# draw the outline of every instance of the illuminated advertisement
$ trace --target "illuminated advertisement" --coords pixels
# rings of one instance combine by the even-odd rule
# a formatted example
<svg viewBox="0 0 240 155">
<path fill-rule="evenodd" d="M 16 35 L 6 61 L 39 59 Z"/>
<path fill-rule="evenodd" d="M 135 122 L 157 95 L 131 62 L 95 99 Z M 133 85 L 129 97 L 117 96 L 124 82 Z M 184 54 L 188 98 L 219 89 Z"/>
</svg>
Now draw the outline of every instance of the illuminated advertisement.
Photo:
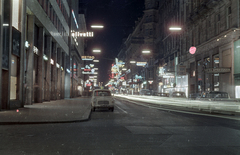
<svg viewBox="0 0 240 155">
<path fill-rule="evenodd" d="M 136 65 L 139 66 L 144 66 L 148 63 L 146 62 L 137 62 Z"/>
<path fill-rule="evenodd" d="M 82 60 L 92 60 L 96 57 L 93 56 L 81 56 Z"/>
<path fill-rule="evenodd" d="M 94 37 L 94 33 L 92 32 L 72 32 L 72 36 L 75 37 Z"/>
</svg>

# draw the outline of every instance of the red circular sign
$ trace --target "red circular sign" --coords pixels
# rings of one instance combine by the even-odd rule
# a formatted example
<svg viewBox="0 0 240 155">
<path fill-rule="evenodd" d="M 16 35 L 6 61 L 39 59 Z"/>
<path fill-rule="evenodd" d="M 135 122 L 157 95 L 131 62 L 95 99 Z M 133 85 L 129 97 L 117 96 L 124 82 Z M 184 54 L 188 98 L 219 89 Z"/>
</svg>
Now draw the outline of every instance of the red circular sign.
<svg viewBox="0 0 240 155">
<path fill-rule="evenodd" d="M 191 47 L 189 50 L 190 54 L 195 54 L 196 50 L 196 47 Z"/>
</svg>

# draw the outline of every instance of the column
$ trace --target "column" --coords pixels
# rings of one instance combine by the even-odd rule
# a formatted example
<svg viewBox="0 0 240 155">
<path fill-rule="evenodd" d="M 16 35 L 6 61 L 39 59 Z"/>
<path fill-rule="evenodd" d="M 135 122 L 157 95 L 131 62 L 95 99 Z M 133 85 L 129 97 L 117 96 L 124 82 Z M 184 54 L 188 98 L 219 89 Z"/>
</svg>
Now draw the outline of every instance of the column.
<svg viewBox="0 0 240 155">
<path fill-rule="evenodd" d="M 0 18 L 0 111 L 2 108 L 2 48 L 3 50 L 2 46 L 3 42 L 2 44 L 3 38 L 3 19 L 1 15 Z M 3 12 L 3 8 L 2 10 L 3 2 L 4 1 L 0 1 L 0 13 L 2 16 Z"/>
<path fill-rule="evenodd" d="M 38 48 L 39 52 L 38 65 L 38 94 L 36 98 L 36 102 L 41 103 L 43 102 L 44 98 L 43 99 L 44 87 L 44 59 L 43 61 L 44 49 L 45 31 L 46 30 L 42 27 L 39 28 L 39 32 L 38 37 L 39 35 L 38 42 L 38 46 L 39 44 Z"/>
<path fill-rule="evenodd" d="M 27 35 L 28 41 L 30 45 L 26 55 L 27 60 L 27 64 L 26 83 L 26 99 L 25 103 L 26 105 L 30 105 L 32 104 L 33 90 L 33 67 L 34 55 L 33 51 L 34 41 L 34 27 L 35 19 L 34 15 L 28 15 L 28 31 Z"/>
<path fill-rule="evenodd" d="M 59 68 L 57 68 L 57 100 L 61 99 L 61 95 L 62 89 L 61 84 L 62 86 L 62 72 L 61 68 L 62 64 L 62 50 L 61 48 L 57 48 L 57 63 L 59 64 Z"/>
<path fill-rule="evenodd" d="M 19 99 L 21 102 L 21 107 L 25 106 L 24 105 L 24 90 L 25 78 L 24 80 L 25 72 L 24 68 L 25 60 L 25 50 L 26 52 L 25 45 L 26 35 L 25 35 L 27 30 L 26 29 L 26 2 L 27 1 L 23 0 L 21 4 L 20 3 L 22 11 L 21 12 L 21 42 L 20 49 L 21 47 L 20 58 L 20 77 L 19 82 L 20 80 L 19 85 L 20 83 L 19 88 L 20 88 L 19 92 L 20 96 L 19 94 Z M 2 10 L 1 7 L 0 10 Z M 0 50 L 1 52 L 1 48 Z M 1 66 L 0 68 L 1 70 Z M 1 74 L 0 76 L 1 78 Z M 1 89 L 1 85 L 0 87 Z M 1 34 L 1 31 L 0 33 Z M 0 37 L 1 39 L 1 36 Z"/>
<path fill-rule="evenodd" d="M 53 42 L 52 50 L 52 54 L 53 64 L 51 64 L 52 68 L 52 76 L 51 91 L 51 100 L 56 100 L 57 92 L 57 70 L 56 66 L 57 58 L 57 49 L 56 44 L 57 43 Z"/>
<path fill-rule="evenodd" d="M 62 54 L 62 64 L 63 70 L 61 72 L 62 76 L 60 77 L 62 77 L 61 82 L 62 80 L 61 87 L 61 99 L 64 99 L 65 95 L 65 72 L 66 68 L 65 70 L 66 64 L 66 60 L 65 55 L 66 55 L 63 51 Z"/>
<path fill-rule="evenodd" d="M 46 85 L 45 83 L 46 89 L 45 87 L 44 97 L 46 101 L 50 101 L 51 91 L 51 65 L 50 60 L 51 62 L 52 45 L 52 38 L 51 36 L 47 36 L 46 39 L 46 47 L 45 51 L 46 55 L 48 58 L 48 60 L 46 62 L 46 72 L 45 70 L 46 74 L 45 79 Z"/>
<path fill-rule="evenodd" d="M 69 70 L 70 72 L 70 56 L 68 56 L 70 55 L 66 56 L 65 61 L 66 59 L 65 63 L 65 67 L 66 66 L 64 70 L 65 70 L 65 83 L 64 92 L 65 90 L 64 98 L 70 98 L 70 94 L 71 84 L 71 80 Z"/>
</svg>

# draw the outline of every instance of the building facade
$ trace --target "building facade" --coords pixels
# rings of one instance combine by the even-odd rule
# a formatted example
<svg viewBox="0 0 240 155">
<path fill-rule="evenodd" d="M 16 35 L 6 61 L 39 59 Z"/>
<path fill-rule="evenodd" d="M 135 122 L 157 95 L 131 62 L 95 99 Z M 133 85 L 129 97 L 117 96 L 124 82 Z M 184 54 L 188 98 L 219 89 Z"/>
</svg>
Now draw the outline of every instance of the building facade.
<svg viewBox="0 0 240 155">
<path fill-rule="evenodd" d="M 78 14 L 78 1 L 70 0 L 71 1 L 63 0 L 2 0 L 0 5 L 1 17 L 1 23 L 0 30 L 1 38 L 0 43 L 4 46 L 1 46 L 0 53 L 2 57 L 0 61 L 1 66 L 0 77 L 1 85 L 0 96 L 1 100 L 0 109 L 3 110 L 12 109 L 35 103 L 39 103 L 47 101 L 79 96 L 78 86 L 80 86 L 81 81 L 81 77 L 79 69 L 82 63 L 81 56 L 84 52 L 80 46 L 84 46 L 84 41 L 77 38 L 73 38 L 71 34 L 72 30 L 77 31 L 85 26 L 79 27 L 80 22 L 85 22 L 84 17 Z M 85 23 L 81 23 L 83 26 Z"/>
<path fill-rule="evenodd" d="M 170 93 L 174 91 L 184 91 L 187 95 L 193 93 L 200 93 L 204 91 L 227 91 L 232 98 L 239 98 L 240 95 L 239 76 L 240 71 L 239 66 L 239 37 L 240 33 L 239 28 L 240 15 L 239 10 L 239 0 L 185 0 L 171 1 L 145 0 L 145 6 L 146 6 L 143 17 L 137 25 L 130 37 L 132 39 L 139 39 L 136 34 L 144 38 L 142 42 L 138 42 L 138 51 L 142 51 L 146 47 L 151 50 L 152 54 L 148 59 L 148 65 L 143 68 L 145 76 L 148 81 L 152 79 L 154 84 L 152 88 L 148 83 L 147 88 L 159 92 L 165 92 Z M 126 54 L 127 60 L 133 57 L 136 50 L 130 46 L 127 46 Z M 178 32 L 173 32 L 168 29 L 173 26 L 177 26 L 183 29 Z M 144 57 L 143 53 L 137 53 L 137 57 Z M 132 55 L 127 55 L 127 53 L 132 53 Z"/>
</svg>

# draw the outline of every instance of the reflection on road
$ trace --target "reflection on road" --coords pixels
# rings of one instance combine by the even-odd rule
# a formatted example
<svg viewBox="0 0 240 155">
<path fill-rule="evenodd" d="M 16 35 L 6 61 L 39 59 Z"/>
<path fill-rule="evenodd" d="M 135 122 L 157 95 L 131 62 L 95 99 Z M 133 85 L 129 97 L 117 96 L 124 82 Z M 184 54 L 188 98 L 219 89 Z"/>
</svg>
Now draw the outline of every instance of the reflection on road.
<svg viewBox="0 0 240 155">
<path fill-rule="evenodd" d="M 167 97 L 151 96 L 147 96 L 129 95 L 115 95 L 116 98 L 122 98 L 134 101 L 143 102 L 159 105 L 175 106 L 201 110 L 206 110 L 210 112 L 210 113 L 215 112 L 227 112 L 231 114 L 240 114 L 240 102 L 236 102 L 218 101 L 206 101 L 194 100 L 190 100 L 186 98 L 171 98 Z"/>
</svg>

